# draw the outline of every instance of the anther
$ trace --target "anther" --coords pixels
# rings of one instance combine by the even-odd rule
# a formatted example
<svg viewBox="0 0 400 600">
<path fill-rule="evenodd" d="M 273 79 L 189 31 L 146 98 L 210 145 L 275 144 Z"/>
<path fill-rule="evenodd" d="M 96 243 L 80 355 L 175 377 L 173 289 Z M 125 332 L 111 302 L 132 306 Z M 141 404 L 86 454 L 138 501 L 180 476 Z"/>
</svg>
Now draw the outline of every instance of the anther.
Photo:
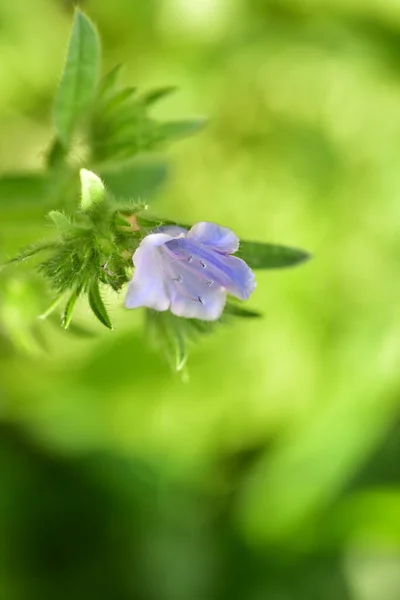
<svg viewBox="0 0 400 600">
<path fill-rule="evenodd" d="M 192 256 L 189 256 L 187 260 L 188 263 L 192 262 L 193 258 Z"/>
<path fill-rule="evenodd" d="M 198 301 L 202 304 L 204 304 L 203 300 L 201 296 L 198 296 Z"/>
<path fill-rule="evenodd" d="M 214 282 L 211 280 L 209 281 L 207 281 L 207 287 L 211 287 Z"/>
<path fill-rule="evenodd" d="M 206 268 L 206 264 L 202 261 L 201 260 L 199 261 L 202 267 L 205 268 Z"/>
</svg>

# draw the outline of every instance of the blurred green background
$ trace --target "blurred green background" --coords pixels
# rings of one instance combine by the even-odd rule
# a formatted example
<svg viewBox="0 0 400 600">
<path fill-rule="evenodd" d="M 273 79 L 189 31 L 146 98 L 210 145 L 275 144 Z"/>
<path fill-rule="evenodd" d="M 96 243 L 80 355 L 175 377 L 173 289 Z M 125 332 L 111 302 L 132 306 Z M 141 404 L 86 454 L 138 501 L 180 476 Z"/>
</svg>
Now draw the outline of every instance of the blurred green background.
<svg viewBox="0 0 400 600">
<path fill-rule="evenodd" d="M 316 258 L 299 269 L 258 272 L 258 287 L 248 306 L 264 312 L 264 319 L 223 327 L 191 350 L 188 379 L 173 374 L 144 338 L 141 313 L 122 310 L 122 296 L 107 303 L 117 328 L 111 333 L 98 327 L 84 302 L 78 316 L 96 335 L 78 338 L 36 318 L 49 305 L 44 283 L 25 265 L 2 273 L 0 285 L 0 597 L 9 600 L 80 598 L 166 600 L 396 600 L 400 598 L 400 167 L 400 3 L 393 0 L 89 0 L 81 5 L 101 32 L 105 70 L 124 62 L 124 82 L 143 88 L 174 84 L 181 90 L 157 106 L 156 117 L 208 116 L 211 124 L 200 135 L 172 145 L 163 155 L 171 167 L 168 183 L 151 202 L 154 213 L 183 222 L 214 221 L 232 228 L 241 237 L 297 246 L 311 251 Z M 0 181 L 0 252 L 4 257 L 49 231 L 42 213 L 26 202 L 30 187 L 11 200 L 6 188 L 12 172 L 40 169 L 53 132 L 51 108 L 65 53 L 74 6 L 66 0 L 1 0 L 0 9 L 0 170 L 8 175 Z"/>
</svg>

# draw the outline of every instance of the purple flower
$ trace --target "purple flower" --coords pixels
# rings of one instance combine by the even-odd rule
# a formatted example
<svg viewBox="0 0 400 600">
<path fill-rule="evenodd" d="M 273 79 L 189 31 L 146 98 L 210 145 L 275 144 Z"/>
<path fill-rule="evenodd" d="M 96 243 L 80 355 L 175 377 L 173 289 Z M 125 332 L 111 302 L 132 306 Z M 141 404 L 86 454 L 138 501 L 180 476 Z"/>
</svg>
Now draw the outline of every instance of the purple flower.
<svg viewBox="0 0 400 600">
<path fill-rule="evenodd" d="M 199 222 L 188 231 L 178 226 L 166 226 L 158 228 L 157 232 L 145 237 L 133 255 L 134 275 L 128 289 L 125 304 L 127 308 L 147 307 L 160 311 L 170 310 L 177 316 L 211 321 L 219 318 L 223 311 L 228 293 L 242 300 L 247 300 L 256 286 L 254 274 L 244 261 L 231 255 L 239 249 L 239 239 L 230 229 L 208 222 Z"/>
</svg>

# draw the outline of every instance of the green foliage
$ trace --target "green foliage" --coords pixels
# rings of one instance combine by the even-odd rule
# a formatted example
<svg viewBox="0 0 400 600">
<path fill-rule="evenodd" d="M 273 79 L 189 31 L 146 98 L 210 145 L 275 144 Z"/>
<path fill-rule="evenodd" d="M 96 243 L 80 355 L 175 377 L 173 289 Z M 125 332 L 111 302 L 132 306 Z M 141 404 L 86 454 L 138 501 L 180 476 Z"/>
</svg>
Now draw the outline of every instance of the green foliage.
<svg viewBox="0 0 400 600">
<path fill-rule="evenodd" d="M 245 240 L 240 243 L 239 249 L 236 255 L 244 260 L 252 269 L 271 269 L 289 267 L 300 265 L 311 258 L 310 254 L 302 250 L 294 248 L 278 245 L 257 242 L 245 241 Z"/>
<path fill-rule="evenodd" d="M 208 334 L 214 331 L 217 324 L 214 322 L 208 322 L 195 319 L 183 319 L 174 315 L 168 311 L 162 312 L 158 312 L 150 309 L 146 309 L 146 324 L 149 337 L 155 348 L 160 349 L 165 356 L 173 370 L 180 371 L 184 368 L 188 358 L 189 347 L 191 342 L 196 341 L 199 336 L 203 334 Z"/>
<path fill-rule="evenodd" d="M 295 248 L 279 245 L 261 242 L 254 242 L 244 240 L 240 242 L 239 250 L 234 255 L 242 259 L 253 269 L 272 269 L 290 267 L 298 265 L 305 262 L 311 258 L 310 254 L 302 250 Z M 161 223 L 159 219 L 146 215 L 139 215 L 138 222 L 144 227 L 150 229 L 160 226 L 161 224 L 176 225 L 185 229 L 189 230 L 191 225 L 179 223 L 171 220 L 165 220 Z"/>
<path fill-rule="evenodd" d="M 121 68 L 117 67 L 109 72 L 103 79 L 100 84 L 90 123 L 88 135 L 92 161 L 96 164 L 106 162 L 110 160 L 127 160 L 142 152 L 156 149 L 162 144 L 175 138 L 183 137 L 194 134 L 204 126 L 204 120 L 200 119 L 167 123 L 160 123 L 152 118 L 149 114 L 149 108 L 155 102 L 166 96 L 174 90 L 170 87 L 153 90 L 142 96 L 138 95 L 135 87 L 118 87 L 118 80 Z"/>
<path fill-rule="evenodd" d="M 56 210 L 48 212 L 48 216 L 55 226 L 58 232 L 61 236 L 66 235 L 72 231 L 74 227 L 69 217 L 65 214 Z"/>
<path fill-rule="evenodd" d="M 68 145 L 77 123 L 88 110 L 95 94 L 100 70 L 100 43 L 98 35 L 90 20 L 78 9 L 75 12 L 70 41 L 66 60 L 58 91 L 56 96 L 54 108 L 54 116 L 57 133 L 64 145 Z"/>
<path fill-rule="evenodd" d="M 101 297 L 99 288 L 98 281 L 93 281 L 89 289 L 88 294 L 89 303 L 92 310 L 94 314 L 101 323 L 111 330 L 114 329 L 112 325 L 105 306 L 103 301 Z"/>
<path fill-rule="evenodd" d="M 96 30 L 89 19 L 77 8 L 74 17 L 67 55 L 54 106 L 56 136 L 46 156 L 47 174 L 26 174 L 0 178 L 0 207 L 8 203 L 22 206 L 31 202 L 47 208 L 47 202 L 59 202 L 59 206 L 52 206 L 48 216 L 56 231 L 55 239 L 27 246 L 7 264 L 22 262 L 42 251 L 48 251 L 48 256 L 40 262 L 38 268 L 57 295 L 54 303 L 41 315 L 43 320 L 56 309 L 65 295 L 69 296 L 61 321 L 63 328 L 69 329 L 77 297 L 86 296 L 93 313 L 104 326 L 112 330 L 112 325 L 100 293 L 100 284 L 117 292 L 130 280 L 132 266 L 131 257 L 143 237 L 161 223 L 159 219 L 144 217 L 148 198 L 156 193 L 165 181 L 168 173 L 166 165 L 162 161 L 140 155 L 158 148 L 167 142 L 196 133 L 204 127 L 205 119 L 187 119 L 165 122 L 156 121 L 150 114 L 151 107 L 176 90 L 168 85 L 139 94 L 136 87 L 120 85 L 121 66 L 111 69 L 99 82 L 100 60 L 100 42 Z M 201 335 L 213 331 L 216 325 L 195 320 L 178 318 L 168 313 L 159 314 L 147 310 L 149 327 L 176 370 L 181 370 L 186 362 L 190 343 Z M 254 268 L 276 268 L 298 264 L 309 256 L 300 250 L 253 242 L 242 242 L 238 255 Z M 220 322 L 235 318 L 255 318 L 260 314 L 230 301 Z"/>
<path fill-rule="evenodd" d="M 122 162 L 116 162 L 112 166 L 100 168 L 99 173 L 107 188 L 116 198 L 147 198 L 155 194 L 165 182 L 168 174 L 168 170 L 165 164 L 158 160 L 146 158 L 136 158 L 131 160 Z"/>
<path fill-rule="evenodd" d="M 236 319 L 234 327 L 218 325 L 197 350 L 184 386 L 148 348 L 139 325 L 144 312 L 116 309 L 124 301 L 101 282 L 99 288 L 116 330 L 97 327 L 83 291 L 67 331 L 60 328 L 60 318 L 72 289 L 59 297 L 32 268 L 54 251 L 50 248 L 0 274 L 0 589 L 5 600 L 90 600 L 160 600 L 183 599 L 232 600 L 399 600 L 400 549 L 399 314 L 399 111 L 400 3 L 392 0 L 284 0 L 243 0 L 211 2 L 199 13 L 200 2 L 124 1 L 84 3 L 104 36 L 104 65 L 127 61 L 126 85 L 178 81 L 186 93 L 149 106 L 157 119 L 168 113 L 184 119 L 183 106 L 206 107 L 213 125 L 203 138 L 173 147 L 174 175 L 164 189 L 160 209 L 148 193 L 110 192 L 103 205 L 109 210 L 143 200 L 155 216 L 170 216 L 186 222 L 215 219 L 254 240 L 276 241 L 313 249 L 318 259 L 303 270 L 257 272 L 258 287 L 248 307 L 261 309 L 264 319 Z M 76 127 L 69 149 L 55 143 L 45 156 L 49 96 L 60 70 L 71 0 L 0 1 L 1 45 L 0 121 L 2 170 L 12 171 L 0 185 L 0 259 L 13 255 L 16 249 L 60 234 L 45 215 L 57 209 L 76 227 L 92 227 L 79 211 L 79 168 L 99 174 L 116 163 L 97 165 L 91 162 L 84 114 Z M 131 252 L 148 229 L 131 230 L 122 211 L 114 214 L 114 235 L 126 252 L 129 278 L 132 273 Z M 59 303 L 45 321 L 39 319 L 55 296 Z M 115 267 L 108 264 L 97 272 L 112 281 Z M 43 158 L 43 172 L 21 171 L 36 168 Z"/>
<path fill-rule="evenodd" d="M 157 88 L 146 93 L 141 96 L 141 101 L 144 105 L 149 106 L 156 103 L 160 100 L 168 96 L 176 91 L 178 89 L 174 86 L 166 86 L 164 87 Z"/>
<path fill-rule="evenodd" d="M 253 319 L 254 318 L 259 318 L 263 315 L 259 312 L 246 308 L 237 302 L 232 301 L 234 300 L 229 300 L 227 303 L 224 311 L 224 315 L 227 316 L 231 315 L 233 316 Z"/>
<path fill-rule="evenodd" d="M 176 139 L 190 135 L 194 134 L 200 131 L 205 127 L 207 123 L 206 119 L 194 119 L 190 120 L 185 120 L 165 123 L 159 126 L 159 134 L 160 140 L 165 140 Z"/>
<path fill-rule="evenodd" d="M 69 298 L 64 311 L 61 322 L 63 328 L 67 330 L 70 325 L 74 308 L 77 300 L 79 296 L 79 289 L 74 290 Z"/>
<path fill-rule="evenodd" d="M 146 309 L 146 324 L 148 333 L 153 346 L 161 350 L 165 356 L 173 370 L 178 371 L 182 371 L 186 364 L 188 358 L 191 345 L 204 335 L 208 335 L 212 333 L 222 324 L 228 324 L 235 318 L 256 318 L 261 317 L 261 314 L 243 307 L 239 301 L 228 300 L 223 314 L 219 320 L 215 321 L 204 321 L 197 319 L 184 319 L 176 316 L 168 311 L 158 312 L 150 309 Z"/>
<path fill-rule="evenodd" d="M 1 265 L 0 266 L 0 270 L 12 264 L 18 264 L 27 260 L 31 258 L 37 254 L 43 251 L 49 250 L 55 248 L 56 244 L 55 242 L 39 242 L 21 249 L 18 254 Z"/>
<path fill-rule="evenodd" d="M 65 292 L 71 289 L 80 287 L 85 288 L 91 280 L 99 276 L 98 272 L 99 270 L 102 256 L 99 244 L 93 231 L 90 230 L 86 231 L 82 230 L 76 235 L 71 235 L 59 242 L 55 250 L 48 259 L 41 263 L 39 269 L 50 282 L 53 288 L 59 292 Z"/>
</svg>

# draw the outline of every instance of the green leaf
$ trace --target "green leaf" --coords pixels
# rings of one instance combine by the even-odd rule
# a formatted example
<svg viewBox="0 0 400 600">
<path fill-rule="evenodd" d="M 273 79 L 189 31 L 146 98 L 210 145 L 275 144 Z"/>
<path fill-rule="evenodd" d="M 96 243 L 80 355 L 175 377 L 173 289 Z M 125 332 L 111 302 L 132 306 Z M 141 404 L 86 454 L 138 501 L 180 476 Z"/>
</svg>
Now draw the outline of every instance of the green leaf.
<svg viewBox="0 0 400 600">
<path fill-rule="evenodd" d="M 96 280 L 91 286 L 88 293 L 88 297 L 90 306 L 94 314 L 101 323 L 111 330 L 113 329 L 113 327 L 102 299 L 100 293 L 98 283 Z"/>
<path fill-rule="evenodd" d="M 101 80 L 99 84 L 98 93 L 98 97 L 104 98 L 109 96 L 109 95 L 114 89 L 118 81 L 119 76 L 121 72 L 122 67 L 123 66 L 119 64 L 106 74 Z"/>
<path fill-rule="evenodd" d="M 167 86 L 163 87 L 157 88 L 146 93 L 141 96 L 140 100 L 145 106 L 149 106 L 155 103 L 161 99 L 173 93 L 177 90 L 177 86 Z"/>
<path fill-rule="evenodd" d="M 79 290 L 74 290 L 69 299 L 65 308 L 64 315 L 63 313 L 62 320 L 62 327 L 67 330 L 69 326 L 72 318 L 72 314 L 77 300 L 79 296 L 80 292 Z"/>
<path fill-rule="evenodd" d="M 300 249 L 266 243 L 246 241 L 241 241 L 239 251 L 234 255 L 241 258 L 253 269 L 269 269 L 290 267 L 298 265 L 310 259 L 311 255 Z"/>
<path fill-rule="evenodd" d="M 100 69 L 100 43 L 98 35 L 90 20 L 78 9 L 75 12 L 66 61 L 55 101 L 54 112 L 55 123 L 58 136 L 64 144 L 68 145 L 75 127 L 78 121 L 86 111 L 94 98 Z"/>
<path fill-rule="evenodd" d="M 189 120 L 175 121 L 159 124 L 159 134 L 161 138 L 166 140 L 173 139 L 181 138 L 195 134 L 203 129 L 207 123 L 207 120 L 203 118 Z"/>
<path fill-rule="evenodd" d="M 244 260 L 252 269 L 272 269 L 290 267 L 299 265 L 312 258 L 312 255 L 303 250 L 285 246 L 260 242 L 245 241 L 241 241 L 239 249 L 234 255 Z M 157 219 L 151 216 L 143 216 L 141 215 L 137 217 L 138 223 L 142 226 L 150 228 L 162 225 L 175 225 L 188 230 L 192 227 L 190 225 L 166 219 Z"/>
<path fill-rule="evenodd" d="M 67 156 L 68 152 L 62 142 L 57 138 L 55 138 L 52 143 L 46 155 L 46 164 L 49 169 L 58 169 L 59 167 L 63 167 Z"/>
<path fill-rule="evenodd" d="M 88 211 L 103 201 L 105 197 L 105 188 L 101 179 L 95 174 L 85 169 L 80 169 L 81 193 L 81 202 L 80 204 L 83 211 Z"/>
<path fill-rule="evenodd" d="M 56 242 L 42 242 L 44 243 L 39 243 L 28 246 L 20 250 L 18 254 L 14 257 L 5 262 L 3 265 L 0 265 L 0 271 L 7 266 L 20 263 L 32 257 L 38 253 L 53 248 L 57 245 Z"/>
<path fill-rule="evenodd" d="M 259 318 L 263 316 L 260 312 L 249 309 L 246 308 L 234 301 L 228 300 L 224 310 L 224 315 L 231 316 L 247 318 Z"/>
<path fill-rule="evenodd" d="M 62 235 L 70 232 L 73 226 L 69 218 L 64 214 L 59 211 L 54 210 L 49 212 L 48 216 L 54 224 L 60 234 Z"/>
<path fill-rule="evenodd" d="M 136 87 L 125 87 L 117 92 L 109 98 L 109 101 L 103 109 L 104 113 L 110 112 L 118 108 L 128 100 L 130 100 L 136 92 Z"/>
<path fill-rule="evenodd" d="M 162 350 L 173 370 L 177 371 L 181 371 L 185 365 L 188 357 L 188 336 L 186 330 L 186 324 L 180 319 L 168 312 L 160 312 L 150 309 L 146 309 L 146 323 L 151 340 L 156 347 Z"/>
<path fill-rule="evenodd" d="M 48 308 L 43 313 L 38 316 L 38 319 L 43 320 L 45 320 L 53 314 L 55 310 L 59 305 L 64 298 L 63 294 L 55 298 Z"/>
<path fill-rule="evenodd" d="M 212 333 L 221 321 L 203 321 L 196 319 L 189 319 L 178 317 L 168 311 L 160 312 L 150 309 L 146 309 L 146 322 L 152 342 L 158 348 L 162 350 L 172 368 L 176 371 L 182 371 L 187 361 L 190 346 L 192 342 L 196 341 L 199 336 Z"/>
<path fill-rule="evenodd" d="M 156 193 L 167 178 L 168 172 L 166 164 L 160 161 L 144 159 L 137 159 L 129 161 L 125 161 L 118 164 L 111 168 L 100 170 L 100 175 L 107 188 L 114 196 L 127 199 L 132 198 L 136 199 L 150 196 Z"/>
</svg>

